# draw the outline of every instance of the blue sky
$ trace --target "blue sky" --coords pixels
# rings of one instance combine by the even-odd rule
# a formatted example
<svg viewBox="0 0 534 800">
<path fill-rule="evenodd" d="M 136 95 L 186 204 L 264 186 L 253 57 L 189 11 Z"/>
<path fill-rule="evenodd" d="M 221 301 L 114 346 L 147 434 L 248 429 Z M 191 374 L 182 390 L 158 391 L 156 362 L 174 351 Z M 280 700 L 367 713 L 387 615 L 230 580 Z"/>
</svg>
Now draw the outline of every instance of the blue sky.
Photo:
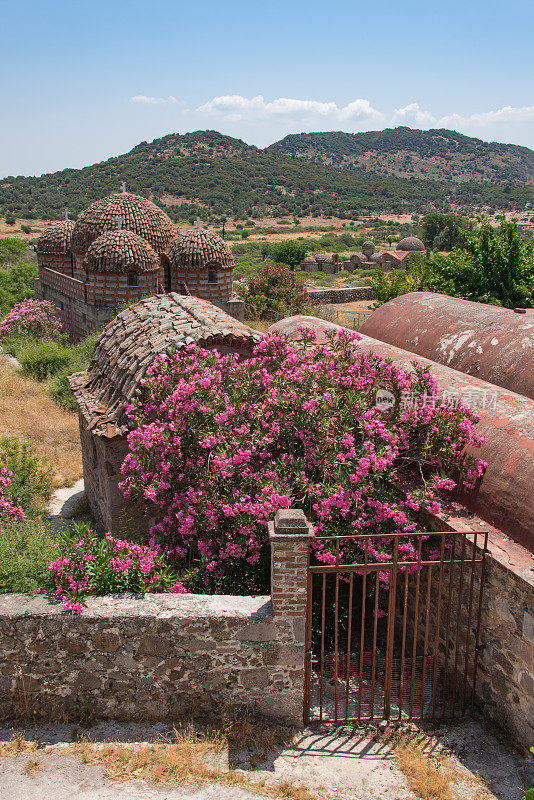
<svg viewBox="0 0 534 800">
<path fill-rule="evenodd" d="M 213 128 L 262 147 L 292 132 L 321 130 L 372 131 L 401 124 L 419 128 L 448 127 L 485 139 L 534 146 L 534 49 L 532 41 L 534 10 L 533 0 L 451 0 L 447 2 L 405 0 L 305 2 L 294 0 L 259 3 L 254 0 L 153 1 L 79 0 L 0 0 L 1 46 L 0 176 L 42 173 L 68 167 L 81 167 L 127 151 L 135 144 L 171 133 Z"/>
</svg>

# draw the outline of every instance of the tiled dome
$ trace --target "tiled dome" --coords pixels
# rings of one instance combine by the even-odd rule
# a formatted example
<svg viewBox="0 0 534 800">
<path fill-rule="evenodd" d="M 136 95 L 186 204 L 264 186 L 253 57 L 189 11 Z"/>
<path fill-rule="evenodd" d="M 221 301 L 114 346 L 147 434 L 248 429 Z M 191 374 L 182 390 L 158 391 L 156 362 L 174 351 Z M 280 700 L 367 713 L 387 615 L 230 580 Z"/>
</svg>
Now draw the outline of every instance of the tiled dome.
<svg viewBox="0 0 534 800">
<path fill-rule="evenodd" d="M 415 251 L 424 252 L 426 248 L 424 244 L 420 239 L 416 237 L 410 236 L 402 239 L 396 246 L 396 250 L 399 251 L 410 252 Z"/>
<path fill-rule="evenodd" d="M 169 247 L 167 254 L 171 262 L 180 270 L 198 270 L 203 269 L 209 264 L 216 264 L 222 268 L 230 269 L 235 266 L 235 260 L 229 245 L 217 234 L 209 232 L 205 228 L 196 227 L 177 237 Z"/>
<path fill-rule="evenodd" d="M 331 257 L 324 253 L 319 253 L 315 254 L 314 259 L 318 264 L 321 263 L 326 263 L 331 261 Z"/>
<path fill-rule="evenodd" d="M 372 241 L 368 240 L 363 243 L 362 248 L 362 252 L 370 251 L 372 255 L 374 253 L 375 249 L 374 243 Z"/>
<path fill-rule="evenodd" d="M 313 256 L 309 255 L 303 259 L 303 263 L 308 264 L 314 264 L 316 263 L 316 259 Z"/>
<path fill-rule="evenodd" d="M 107 232 L 95 239 L 87 250 L 84 260 L 84 266 L 91 271 L 118 273 L 126 273 L 133 270 L 137 273 L 157 270 L 160 264 L 158 256 L 145 239 L 128 230 L 121 229 Z"/>
<path fill-rule="evenodd" d="M 134 233 L 146 240 L 157 254 L 163 254 L 176 232 L 170 219 L 159 207 L 149 200 L 134 194 L 123 192 L 114 194 L 94 202 L 78 217 L 73 230 L 71 246 L 74 253 L 85 253 L 94 240 L 107 231 L 117 230 L 119 218 L 121 221 L 121 227 Z"/>
<path fill-rule="evenodd" d="M 70 251 L 72 235 L 75 223 L 72 220 L 66 219 L 55 223 L 48 227 L 39 238 L 35 247 L 36 253 L 42 253 L 59 255 L 68 254 Z"/>
</svg>

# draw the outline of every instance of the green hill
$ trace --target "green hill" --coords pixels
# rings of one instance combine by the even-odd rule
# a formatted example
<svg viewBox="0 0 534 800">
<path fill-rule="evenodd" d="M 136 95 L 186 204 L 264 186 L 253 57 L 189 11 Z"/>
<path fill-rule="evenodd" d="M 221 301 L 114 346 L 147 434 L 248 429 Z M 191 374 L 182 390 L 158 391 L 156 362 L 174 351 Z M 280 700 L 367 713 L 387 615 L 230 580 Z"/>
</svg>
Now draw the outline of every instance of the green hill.
<svg viewBox="0 0 534 800">
<path fill-rule="evenodd" d="M 214 131 L 199 131 L 183 135 L 171 134 L 150 143 L 142 142 L 128 153 L 82 169 L 67 169 L 38 177 L 7 177 L 0 182 L 0 216 L 9 212 L 20 218 L 58 219 L 67 206 L 74 216 L 94 200 L 116 190 L 124 179 L 129 190 L 152 198 L 176 220 L 200 214 L 204 217 L 233 215 L 254 217 L 296 215 L 338 216 L 351 219 L 366 213 L 422 213 L 432 210 L 521 209 L 533 199 L 531 186 L 511 176 L 503 182 L 446 179 L 426 176 L 384 174 L 386 160 L 394 151 L 392 142 L 387 150 L 385 142 L 395 131 L 364 135 L 383 142 L 384 152 L 373 161 L 370 172 L 353 164 L 349 169 L 341 163 L 328 164 L 318 155 L 305 157 L 278 152 L 284 143 L 299 137 L 289 137 L 263 150 Z M 301 137 L 321 137 L 325 151 L 329 140 L 353 142 L 353 134 L 300 134 Z M 533 156 L 527 148 L 516 148 Z"/>
<path fill-rule="evenodd" d="M 450 181 L 480 181 L 534 183 L 534 152 L 528 148 L 516 145 L 486 142 L 445 129 L 424 131 L 403 127 L 354 134 L 342 132 L 315 133 L 290 135 L 268 147 L 268 151 L 280 155 L 306 159 L 340 168 L 358 169 L 403 177 L 415 176 Z"/>
</svg>

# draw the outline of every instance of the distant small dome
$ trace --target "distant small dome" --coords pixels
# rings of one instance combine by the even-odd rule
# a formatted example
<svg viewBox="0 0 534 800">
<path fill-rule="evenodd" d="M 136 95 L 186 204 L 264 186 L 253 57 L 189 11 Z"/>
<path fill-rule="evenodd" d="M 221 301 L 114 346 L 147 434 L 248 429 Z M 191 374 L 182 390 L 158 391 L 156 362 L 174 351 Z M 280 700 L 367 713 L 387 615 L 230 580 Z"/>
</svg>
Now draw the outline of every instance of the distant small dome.
<svg viewBox="0 0 534 800">
<path fill-rule="evenodd" d="M 195 227 L 179 236 L 171 243 L 167 251 L 167 255 L 172 264 L 180 270 L 188 271 L 201 270 L 212 264 L 224 269 L 232 269 L 235 265 L 234 257 L 228 244 L 217 234 L 200 227 Z"/>
<path fill-rule="evenodd" d="M 402 239 L 396 246 L 396 251 L 413 252 L 417 251 L 419 252 L 423 252 L 426 250 L 425 246 L 421 240 L 416 237 L 410 236 Z"/>
<path fill-rule="evenodd" d="M 363 243 L 362 247 L 362 251 L 366 254 L 373 254 L 375 250 L 375 247 L 373 242 L 369 240 Z"/>
<path fill-rule="evenodd" d="M 72 234 L 75 224 L 73 220 L 66 219 L 55 223 L 48 227 L 39 238 L 35 247 L 37 253 L 53 254 L 58 255 L 68 254 L 70 251 Z"/>
<path fill-rule="evenodd" d="M 154 271 L 159 269 L 160 263 L 158 256 L 145 239 L 127 230 L 114 230 L 103 234 L 90 245 L 85 256 L 84 265 L 89 271 L 125 274 L 132 271 L 137 273 Z"/>
<path fill-rule="evenodd" d="M 316 259 L 313 256 L 309 255 L 304 258 L 302 263 L 309 264 L 314 264 L 316 263 Z"/>
<path fill-rule="evenodd" d="M 85 253 L 94 240 L 107 231 L 117 230 L 119 226 L 118 220 L 121 219 L 121 228 L 132 232 L 146 240 L 156 253 L 163 254 L 175 234 L 175 229 L 170 219 L 156 204 L 145 198 L 131 193 L 121 192 L 96 201 L 80 214 L 75 224 L 72 236 L 71 246 L 74 253 Z"/>
<path fill-rule="evenodd" d="M 369 261 L 374 262 L 380 262 L 381 260 L 381 255 L 378 253 L 373 253 L 368 257 Z"/>
<path fill-rule="evenodd" d="M 331 257 L 324 253 L 319 253 L 314 256 L 315 263 L 326 263 L 331 261 Z"/>
</svg>

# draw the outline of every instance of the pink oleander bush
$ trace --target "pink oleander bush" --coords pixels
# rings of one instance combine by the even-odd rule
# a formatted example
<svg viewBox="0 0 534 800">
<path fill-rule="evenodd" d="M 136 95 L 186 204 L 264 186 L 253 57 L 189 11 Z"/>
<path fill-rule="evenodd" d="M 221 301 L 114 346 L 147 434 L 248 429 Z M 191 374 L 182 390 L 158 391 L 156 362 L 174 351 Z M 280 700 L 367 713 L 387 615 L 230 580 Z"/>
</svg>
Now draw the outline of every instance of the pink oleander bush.
<svg viewBox="0 0 534 800">
<path fill-rule="evenodd" d="M 24 511 L 20 503 L 20 498 L 13 498 L 11 489 L 14 477 L 13 473 L 5 467 L 0 466 L 0 529 L 2 526 L 2 521 L 7 519 L 14 520 L 18 519 L 22 520 L 26 518 Z"/>
<path fill-rule="evenodd" d="M 0 323 L 0 343 L 3 338 L 17 336 L 26 336 L 38 339 L 59 339 L 62 331 L 62 324 L 58 314 L 58 310 L 54 304 L 45 300 L 26 299 L 16 304 L 8 313 Z"/>
<path fill-rule="evenodd" d="M 303 313 L 312 305 L 304 284 L 289 267 L 283 264 L 274 264 L 270 262 L 263 262 L 253 271 L 246 286 L 238 285 L 236 290 L 245 303 L 245 313 L 248 318 L 268 319 L 281 313 Z"/>
<path fill-rule="evenodd" d="M 64 610 L 82 613 L 84 598 L 88 595 L 104 595 L 124 592 L 147 593 L 165 592 L 182 593 L 186 591 L 169 568 L 160 549 L 115 538 L 109 532 L 101 538 L 86 526 L 79 525 L 71 532 L 64 532 L 58 544 L 59 556 L 49 564 L 51 588 L 40 588 L 39 593 L 55 595 L 61 602 Z"/>
<path fill-rule="evenodd" d="M 313 333 L 302 331 L 302 344 L 296 348 L 283 337 L 268 334 L 256 347 L 253 359 L 245 360 L 192 346 L 157 358 L 145 381 L 143 397 L 127 410 L 135 427 L 128 436 L 129 452 L 124 462 L 122 487 L 126 497 L 146 499 L 158 507 L 159 522 L 151 530 L 150 546 L 164 553 L 187 590 L 236 593 L 269 591 L 269 555 L 267 523 L 279 508 L 302 507 L 321 535 L 355 534 L 353 539 L 344 540 L 339 553 L 344 560 L 363 555 L 362 533 L 383 533 L 382 545 L 376 542 L 370 554 L 380 559 L 392 532 L 407 533 L 399 550 L 406 561 L 416 553 L 408 535 L 419 527 L 418 510 L 440 511 L 439 493 L 453 488 L 457 483 L 472 486 L 486 465 L 468 450 L 479 447 L 485 440 L 474 429 L 479 415 L 462 406 L 439 401 L 435 379 L 420 366 L 408 374 L 380 356 L 360 352 L 357 345 L 359 334 L 347 331 L 332 333 L 320 344 Z M 385 409 L 376 405 L 376 391 L 385 389 L 395 397 L 395 405 Z M 332 547 L 318 541 L 315 557 L 327 563 L 333 560 Z M 404 397 L 417 398 L 415 402 L 403 403 Z"/>
</svg>

